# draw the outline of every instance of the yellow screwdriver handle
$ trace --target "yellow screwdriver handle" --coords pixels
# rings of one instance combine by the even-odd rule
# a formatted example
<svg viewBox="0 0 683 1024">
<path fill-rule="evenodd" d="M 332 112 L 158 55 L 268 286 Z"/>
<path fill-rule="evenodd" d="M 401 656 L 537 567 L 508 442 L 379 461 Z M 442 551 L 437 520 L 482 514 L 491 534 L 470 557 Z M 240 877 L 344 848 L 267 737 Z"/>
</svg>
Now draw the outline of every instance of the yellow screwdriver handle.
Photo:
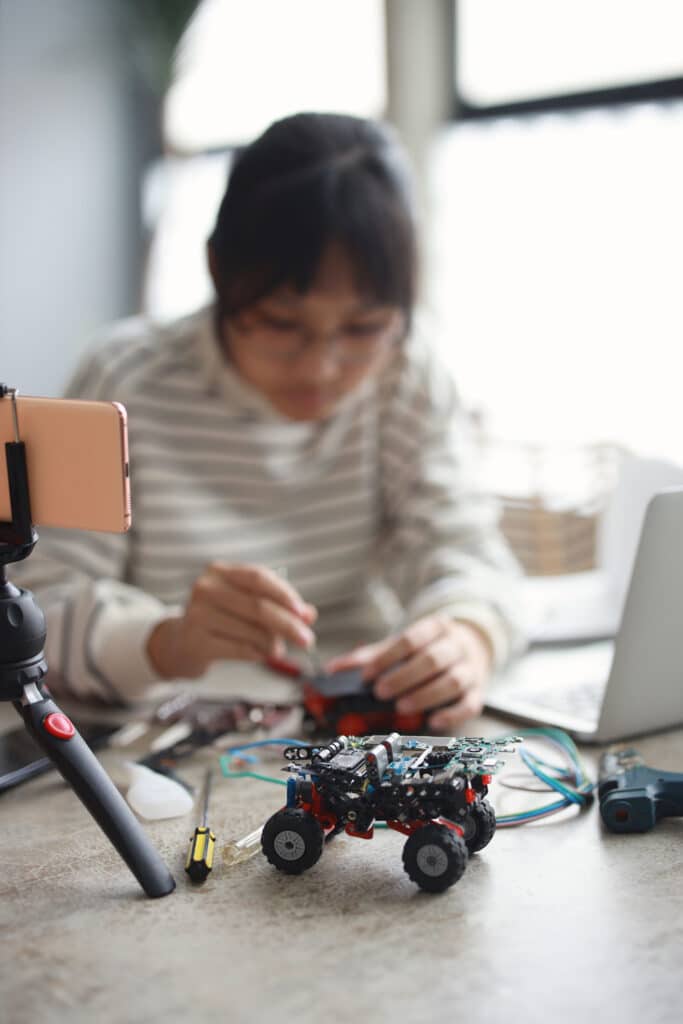
<svg viewBox="0 0 683 1024">
<path fill-rule="evenodd" d="M 216 836 L 207 826 L 200 826 L 195 829 L 194 835 L 191 839 L 185 869 L 187 873 L 193 881 L 204 881 L 212 869 L 213 864 Z"/>
</svg>

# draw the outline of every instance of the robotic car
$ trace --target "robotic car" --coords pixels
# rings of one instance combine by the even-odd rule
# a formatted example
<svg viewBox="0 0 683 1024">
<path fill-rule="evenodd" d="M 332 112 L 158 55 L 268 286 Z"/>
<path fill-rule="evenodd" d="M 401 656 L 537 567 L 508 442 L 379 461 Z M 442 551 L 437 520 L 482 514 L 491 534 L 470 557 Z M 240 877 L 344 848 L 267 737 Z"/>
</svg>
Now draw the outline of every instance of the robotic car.
<svg viewBox="0 0 683 1024">
<path fill-rule="evenodd" d="M 319 861 L 325 841 L 343 831 L 353 837 L 372 839 L 376 820 L 408 837 L 403 850 L 403 865 L 411 880 L 428 893 L 442 892 L 459 880 L 465 870 L 469 854 L 482 850 L 492 839 L 496 826 L 495 811 L 485 798 L 493 775 L 504 764 L 495 757 L 500 752 L 515 752 L 511 744 L 521 740 L 511 736 L 498 739 L 404 736 L 394 732 L 384 736 L 347 737 L 342 734 L 323 746 L 290 746 L 283 751 L 288 763 L 287 804 L 267 821 L 262 831 L 262 849 L 269 862 L 285 873 L 298 875 Z"/>
</svg>

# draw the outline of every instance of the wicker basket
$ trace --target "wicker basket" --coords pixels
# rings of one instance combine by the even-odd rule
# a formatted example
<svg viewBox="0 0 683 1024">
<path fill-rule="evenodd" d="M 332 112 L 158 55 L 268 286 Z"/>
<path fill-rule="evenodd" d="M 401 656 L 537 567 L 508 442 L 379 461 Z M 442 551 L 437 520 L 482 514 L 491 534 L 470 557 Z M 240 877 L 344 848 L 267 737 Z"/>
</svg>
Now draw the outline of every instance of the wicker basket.
<svg viewBox="0 0 683 1024">
<path fill-rule="evenodd" d="M 611 445 L 575 446 L 504 442 L 486 438 L 481 450 L 487 487 L 497 495 L 501 508 L 501 528 L 527 575 L 556 575 L 590 570 L 596 563 L 596 546 L 599 520 L 615 484 L 622 452 L 618 447 Z"/>
</svg>

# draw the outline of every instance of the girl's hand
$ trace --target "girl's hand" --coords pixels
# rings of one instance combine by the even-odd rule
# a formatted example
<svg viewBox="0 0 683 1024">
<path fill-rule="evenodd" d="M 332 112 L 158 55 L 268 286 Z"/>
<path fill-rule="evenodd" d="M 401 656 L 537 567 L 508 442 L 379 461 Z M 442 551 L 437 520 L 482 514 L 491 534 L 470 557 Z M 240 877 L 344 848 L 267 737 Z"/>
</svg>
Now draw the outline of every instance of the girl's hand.
<svg viewBox="0 0 683 1024">
<path fill-rule="evenodd" d="M 458 724 L 479 714 L 483 707 L 483 694 L 491 669 L 491 648 L 483 633 L 472 624 L 436 614 L 418 620 L 401 633 L 375 644 L 360 647 L 327 663 L 326 670 L 330 672 L 362 666 L 364 679 L 373 683 L 374 696 L 383 700 L 394 700 L 397 712 L 432 711 L 428 719 L 428 727 L 443 734 L 452 734 Z"/>
<path fill-rule="evenodd" d="M 315 637 L 309 626 L 317 617 L 316 609 L 305 602 L 289 583 L 271 569 L 253 565 L 231 565 L 214 561 L 209 565 L 194 583 L 184 614 L 163 620 L 155 627 L 148 639 L 147 652 L 153 666 L 162 678 L 195 678 L 202 675 L 215 660 L 244 660 L 261 662 L 270 657 L 283 657 L 286 641 L 304 649 L 311 646 Z"/>
</svg>

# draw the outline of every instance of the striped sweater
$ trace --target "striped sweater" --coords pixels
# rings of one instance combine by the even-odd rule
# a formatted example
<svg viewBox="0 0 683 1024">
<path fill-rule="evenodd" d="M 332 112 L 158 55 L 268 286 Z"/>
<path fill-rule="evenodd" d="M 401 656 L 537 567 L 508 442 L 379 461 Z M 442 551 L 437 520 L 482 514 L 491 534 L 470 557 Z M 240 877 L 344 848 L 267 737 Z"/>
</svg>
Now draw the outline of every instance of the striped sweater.
<svg viewBox="0 0 683 1024">
<path fill-rule="evenodd" d="M 489 636 L 499 663 L 518 639 L 511 586 L 516 566 L 497 529 L 495 506 L 477 487 L 467 423 L 450 376 L 424 341 L 413 338 L 399 348 L 379 379 L 366 379 L 325 422 L 295 422 L 284 419 L 228 365 L 215 339 L 210 309 L 167 326 L 153 325 L 139 318 L 121 323 L 86 358 L 67 391 L 70 397 L 121 401 L 128 409 L 133 526 L 125 535 L 44 530 L 34 554 L 13 573 L 17 582 L 34 590 L 48 620 L 47 653 L 53 689 L 112 702 L 131 700 L 157 679 L 146 653 L 147 636 L 158 621 L 182 608 L 194 580 L 208 562 L 216 560 L 284 567 L 293 586 L 320 611 L 316 628 L 321 642 L 334 650 L 336 634 L 362 641 L 376 638 L 406 622 L 439 609 L 476 624 Z"/>
</svg>

